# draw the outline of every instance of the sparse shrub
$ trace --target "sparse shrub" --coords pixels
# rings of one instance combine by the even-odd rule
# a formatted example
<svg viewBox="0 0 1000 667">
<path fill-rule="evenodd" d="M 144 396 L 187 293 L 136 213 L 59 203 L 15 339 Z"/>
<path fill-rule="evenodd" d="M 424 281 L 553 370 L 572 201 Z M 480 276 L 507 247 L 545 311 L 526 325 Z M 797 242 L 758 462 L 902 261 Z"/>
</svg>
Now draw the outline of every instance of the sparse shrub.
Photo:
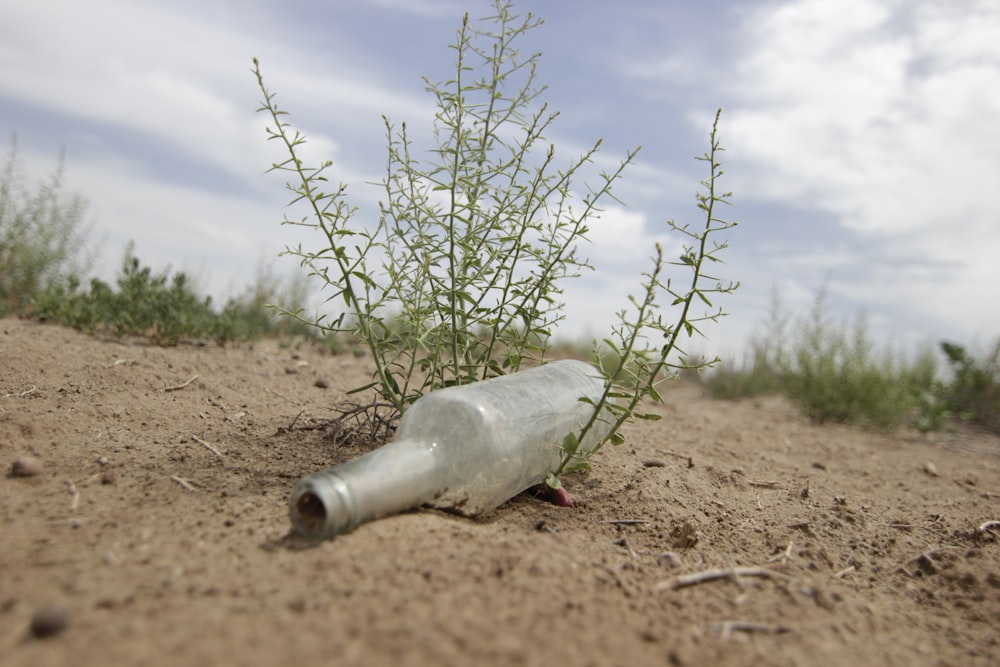
<svg viewBox="0 0 1000 667">
<path fill-rule="evenodd" d="M 963 420 L 980 424 L 1000 434 L 1000 339 L 984 359 L 977 359 L 966 351 L 964 347 L 955 343 L 943 342 L 941 348 L 948 360 L 952 374 L 951 381 L 943 385 L 941 389 L 942 404 L 957 417 Z"/>
<path fill-rule="evenodd" d="M 113 286 L 97 278 L 92 279 L 85 290 L 77 277 L 71 276 L 63 283 L 56 283 L 39 294 L 35 303 L 37 317 L 54 321 L 91 333 L 108 333 L 118 336 L 139 336 L 148 338 L 162 345 L 175 345 L 183 340 L 211 339 L 219 342 L 252 340 L 267 335 L 306 335 L 310 333 L 297 323 L 283 318 L 270 304 L 270 300 L 284 298 L 291 305 L 301 304 L 306 297 L 301 283 L 292 282 L 285 293 L 281 294 L 283 283 L 269 273 L 262 273 L 243 295 L 230 299 L 219 313 L 213 309 L 210 297 L 200 295 L 183 272 L 155 271 L 141 263 L 130 245 L 125 254 L 120 272 Z"/>
<path fill-rule="evenodd" d="M 493 15 L 477 27 L 465 15 L 455 44 L 456 70 L 448 82 L 426 84 L 436 103 L 434 146 L 426 160 L 416 158 L 406 125 L 385 120 L 388 151 L 378 219 L 359 224 L 345 184 L 331 184 L 325 175 L 332 163 L 306 164 L 301 157 L 306 138 L 294 129 L 266 86 L 256 58 L 253 70 L 264 99 L 260 108 L 273 122 L 266 135 L 284 147 L 287 159 L 271 166 L 289 177 L 287 187 L 305 214 L 283 222 L 314 229 L 320 238 L 320 249 L 288 248 L 328 291 L 328 302 L 344 308 L 340 316 L 302 319 L 326 334 L 349 331 L 368 347 L 377 370 L 371 387 L 399 414 L 428 390 L 501 375 L 544 360 L 552 332 L 562 319 L 561 282 L 593 268 L 578 249 L 599 216 L 601 202 L 615 199 L 611 190 L 638 151 L 633 149 L 615 168 L 587 178 L 585 172 L 601 148 L 600 140 L 572 160 L 557 159 L 555 148 L 543 136 L 558 116 L 537 100 L 545 89 L 534 82 L 540 53 L 524 56 L 515 48 L 522 36 L 542 22 L 530 14 L 515 17 L 510 2 L 496 0 Z M 621 442 L 618 426 L 638 415 L 634 410 L 645 397 L 659 399 L 657 385 L 681 370 L 713 363 L 689 357 L 682 348 L 704 322 L 715 321 L 725 313 L 711 302 L 717 294 L 730 294 L 738 285 L 707 275 L 705 270 L 726 246 L 714 237 L 735 224 L 721 219 L 717 206 L 728 203 L 729 194 L 717 190 L 720 169 L 717 115 L 704 161 L 709 172 L 697 197 L 703 225 L 666 224 L 688 242 L 675 262 L 668 261 L 657 245 L 638 297 L 631 297 L 610 336 L 595 346 L 595 366 L 613 382 L 594 410 L 595 420 L 608 405 L 616 419 L 608 440 Z M 560 473 L 587 468 L 593 451 L 577 451 L 582 433 L 567 435 Z M 667 274 L 671 266 L 679 267 L 684 279 L 675 282 Z"/>
<path fill-rule="evenodd" d="M 709 385 L 717 396 L 732 397 L 769 393 L 784 393 L 800 406 L 804 413 L 816 422 L 854 423 L 878 429 L 890 429 L 907 423 L 917 413 L 917 426 L 934 429 L 933 399 L 935 388 L 936 365 L 931 354 L 921 355 L 911 362 L 887 348 L 877 349 L 870 337 L 866 318 L 860 313 L 851 324 L 837 320 L 829 314 L 826 293 L 824 289 L 819 291 L 808 315 L 797 320 L 792 328 L 776 297 L 768 320 L 771 324 L 767 335 L 750 343 L 753 355 L 748 369 L 719 372 L 709 379 Z"/>
<path fill-rule="evenodd" d="M 80 271 L 86 263 L 86 239 L 89 230 L 85 220 L 87 202 L 81 195 L 64 192 L 64 162 L 61 155 L 53 173 L 33 191 L 26 184 L 19 168 L 15 137 L 0 177 L 0 316 L 12 312 L 22 316 L 30 314 L 34 301 L 42 290 L 66 281 L 69 274 Z"/>
</svg>

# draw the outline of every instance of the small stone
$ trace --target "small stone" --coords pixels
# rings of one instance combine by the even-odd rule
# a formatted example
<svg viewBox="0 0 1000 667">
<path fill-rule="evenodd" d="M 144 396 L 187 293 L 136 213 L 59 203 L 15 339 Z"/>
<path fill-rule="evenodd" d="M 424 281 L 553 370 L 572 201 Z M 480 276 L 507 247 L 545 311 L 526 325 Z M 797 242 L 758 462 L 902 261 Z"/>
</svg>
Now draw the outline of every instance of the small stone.
<svg viewBox="0 0 1000 667">
<path fill-rule="evenodd" d="M 325 389 L 329 388 L 330 384 L 328 380 L 325 378 L 320 377 L 315 380 L 314 386 L 318 388 Z"/>
<path fill-rule="evenodd" d="M 924 465 L 924 472 L 929 475 L 936 477 L 940 475 L 939 471 L 934 464 L 930 462 L 926 462 Z"/>
<path fill-rule="evenodd" d="M 23 456 L 15 459 L 12 465 L 11 472 L 12 476 L 17 477 L 30 477 L 40 475 L 43 471 L 43 466 L 39 460 L 30 456 Z"/>
<path fill-rule="evenodd" d="M 101 484 L 105 485 L 109 485 L 115 483 L 117 476 L 114 470 L 108 470 L 104 471 L 101 477 Z"/>
<path fill-rule="evenodd" d="M 288 374 L 296 374 L 300 371 L 299 370 L 297 366 L 289 366 L 285 368 L 285 373 Z"/>
<path fill-rule="evenodd" d="M 55 605 L 46 605 L 36 610 L 31 619 L 30 628 L 33 635 L 38 638 L 45 638 L 53 636 L 62 632 L 69 626 L 70 620 L 70 615 L 68 610 L 63 607 Z"/>
</svg>

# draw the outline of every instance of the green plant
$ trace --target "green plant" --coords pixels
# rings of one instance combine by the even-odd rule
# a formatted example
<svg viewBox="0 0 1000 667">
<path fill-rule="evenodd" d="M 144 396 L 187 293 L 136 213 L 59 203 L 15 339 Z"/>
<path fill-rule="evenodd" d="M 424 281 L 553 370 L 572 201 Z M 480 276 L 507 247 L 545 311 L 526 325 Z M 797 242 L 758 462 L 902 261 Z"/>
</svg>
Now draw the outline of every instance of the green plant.
<svg viewBox="0 0 1000 667">
<path fill-rule="evenodd" d="M 175 345 L 183 339 L 210 338 L 220 343 L 238 340 L 252 340 L 267 335 L 307 335 L 300 325 L 280 317 L 277 311 L 269 305 L 272 300 L 280 300 L 293 306 L 304 302 L 306 295 L 301 281 L 286 284 L 270 272 L 259 272 L 256 282 L 241 295 L 230 299 L 219 313 L 213 310 L 210 297 L 200 296 L 183 272 L 155 271 L 139 262 L 133 247 L 129 246 L 113 286 L 97 278 L 91 279 L 85 290 L 76 275 L 71 275 L 63 282 L 56 282 L 38 294 L 34 302 L 37 317 L 58 322 L 90 333 L 107 332 L 117 336 L 142 336 L 164 345 Z"/>
<path fill-rule="evenodd" d="M 563 441 L 561 464 L 547 479 L 548 486 L 558 489 L 560 474 L 590 469 L 593 456 L 608 442 L 619 444 L 624 441 L 620 426 L 636 418 L 652 420 L 660 419 L 656 413 L 639 413 L 636 408 L 647 398 L 662 402 L 658 389 L 663 382 L 676 378 L 680 371 L 698 371 L 715 365 L 720 359 L 692 358 L 681 344 L 696 335 L 703 336 L 700 326 L 705 322 L 716 322 L 726 313 L 712 302 L 716 295 L 731 294 L 739 287 L 739 283 L 725 281 L 706 272 L 707 263 L 721 263 L 720 254 L 729 244 L 713 240 L 718 234 L 737 225 L 718 216 L 717 205 L 728 205 L 732 193 L 718 191 L 719 180 L 723 174 L 719 158 L 722 149 L 718 135 L 719 111 L 712 126 L 709 151 L 697 158 L 706 164 L 710 175 L 701 182 L 703 189 L 695 195 L 705 222 L 696 228 L 668 221 L 666 225 L 688 239 L 677 261 L 665 262 L 661 245 L 656 243 L 651 270 L 645 274 L 640 297 L 629 296 L 631 307 L 621 310 L 611 336 L 602 342 L 612 353 L 609 366 L 604 363 L 605 356 L 597 353 L 598 366 L 608 382 L 606 391 L 596 404 L 592 417 L 579 433 L 569 433 Z M 589 431 L 604 419 L 611 419 L 609 435 L 587 450 L 579 446 Z M 679 287 L 664 273 L 668 265 L 683 267 L 689 274 Z M 671 299 L 666 311 L 660 301 L 664 294 Z M 658 339 L 657 346 L 650 346 L 650 338 Z M 695 310 L 699 306 L 709 309 L 699 314 Z"/>
<path fill-rule="evenodd" d="M 764 331 L 752 337 L 749 341 L 749 356 L 743 362 L 741 367 L 737 368 L 731 364 L 721 363 L 706 377 L 705 383 L 714 397 L 726 399 L 758 396 L 766 394 L 780 393 L 783 389 L 784 378 L 782 369 L 786 362 L 788 338 L 789 319 L 783 308 L 779 293 L 774 290 L 769 311 L 765 321 Z"/>
<path fill-rule="evenodd" d="M 909 360 L 887 348 L 877 349 L 869 335 L 867 320 L 862 312 L 850 323 L 835 319 L 829 312 L 827 293 L 824 287 L 818 293 L 808 314 L 795 320 L 793 327 L 775 296 L 764 336 L 751 341 L 751 364 L 743 370 L 724 369 L 709 379 L 708 384 L 715 395 L 726 397 L 752 396 L 761 393 L 783 393 L 793 400 L 815 422 L 855 423 L 874 428 L 888 430 L 914 419 L 914 425 L 924 431 L 940 427 L 941 417 L 937 389 L 935 359 L 927 352 Z"/>
<path fill-rule="evenodd" d="M 933 385 L 934 365 L 908 364 L 889 350 L 876 350 L 868 333 L 867 320 L 861 312 L 850 326 L 836 321 L 828 314 L 825 288 L 818 294 L 809 316 L 803 319 L 790 358 L 783 361 L 784 387 L 789 396 L 800 405 L 808 416 L 818 422 L 858 423 L 880 429 L 888 430 L 905 423 L 919 403 L 921 392 Z"/>
<path fill-rule="evenodd" d="M 271 166 L 289 177 L 290 206 L 302 205 L 305 214 L 282 223 L 315 229 L 323 241 L 320 250 L 286 247 L 328 291 L 328 301 L 344 308 L 339 316 L 300 319 L 327 334 L 348 330 L 367 346 L 375 365 L 375 381 L 355 391 L 372 388 L 399 414 L 424 393 L 440 387 L 468 383 L 518 370 L 525 363 L 543 363 L 553 330 L 562 319 L 561 282 L 593 268 L 578 250 L 605 199 L 614 199 L 612 188 L 639 150 L 630 150 L 616 168 L 589 177 L 587 171 L 602 145 L 600 140 L 560 168 L 554 146 L 545 143 L 544 134 L 559 115 L 538 100 L 544 89 L 535 84 L 539 53 L 523 56 L 516 47 L 522 36 L 542 22 L 533 16 L 515 17 L 510 1 L 496 0 L 494 14 L 477 27 L 465 16 L 453 47 L 456 57 L 455 75 L 443 84 L 424 79 L 436 103 L 434 146 L 427 161 L 418 160 L 406 124 L 396 125 L 384 117 L 388 149 L 379 219 L 359 224 L 345 184 L 331 185 L 326 176 L 332 162 L 308 165 L 301 159 L 305 136 L 293 128 L 265 84 L 256 58 L 252 69 L 264 99 L 260 108 L 273 123 L 266 136 L 282 145 L 288 158 Z M 619 426 L 636 415 L 636 408 L 645 397 L 660 398 L 656 387 L 677 370 L 712 363 L 689 359 L 679 344 L 699 332 L 700 323 L 721 317 L 721 309 L 697 316 L 695 305 L 713 308 L 710 295 L 734 291 L 736 284 L 719 282 L 704 288 L 705 262 L 716 262 L 725 244 L 709 243 L 709 237 L 733 226 L 717 217 L 715 207 L 730 197 L 715 190 L 720 170 L 715 118 L 710 152 L 703 156 L 711 171 L 697 200 L 708 222 L 698 230 L 670 222 L 669 226 L 689 240 L 677 262 L 667 262 L 659 245 L 640 297 L 619 314 L 620 323 L 596 352 L 598 369 L 614 382 L 594 410 L 595 420 L 609 408 L 616 420 L 608 439 L 620 442 Z M 567 436 L 561 473 L 584 468 L 602 443 L 589 452 L 573 445 L 583 433 Z M 678 288 L 664 275 L 669 263 L 690 270 L 690 281 Z M 671 319 L 657 301 L 664 293 L 671 299 Z"/>
<path fill-rule="evenodd" d="M 948 342 L 941 342 L 941 348 L 948 360 L 952 374 L 951 381 L 941 388 L 942 402 L 951 413 L 964 420 L 979 423 L 996 432 L 1000 432 L 1000 339 L 989 354 L 981 361 L 968 353 L 963 346 Z"/>
<path fill-rule="evenodd" d="M 253 69 L 264 98 L 261 109 L 275 122 L 267 137 L 284 145 L 289 158 L 271 168 L 290 174 L 289 188 L 308 211 L 305 217 L 284 222 L 320 231 L 325 247 L 316 252 L 298 246 L 288 248 L 331 292 L 329 300 L 343 303 L 347 311 L 335 320 L 319 318 L 310 322 L 327 333 L 350 327 L 369 348 L 376 366 L 378 392 L 400 412 L 428 389 L 474 381 L 516 370 L 527 360 L 541 361 L 553 327 L 563 318 L 558 300 L 561 281 L 591 267 L 576 247 L 587 236 L 588 224 L 635 153 L 631 151 L 615 171 L 602 174 L 581 200 L 574 197 L 574 180 L 597 153 L 601 142 L 559 169 L 554 147 L 544 144 L 544 133 L 559 114 L 533 104 L 544 89 L 534 86 L 539 53 L 523 57 L 515 47 L 522 36 L 541 22 L 531 15 L 515 17 L 508 2 L 496 2 L 493 29 L 475 27 L 466 16 L 453 46 L 458 60 L 454 77 L 443 83 L 426 83 L 437 104 L 434 147 L 426 164 L 414 157 L 407 127 L 385 119 L 388 153 L 379 220 L 370 226 L 354 223 L 355 208 L 348 203 L 346 185 L 329 187 L 325 174 L 331 163 L 307 167 L 299 156 L 306 137 L 293 129 L 265 85 L 256 58 Z"/>
<path fill-rule="evenodd" d="M 60 156 L 56 169 L 34 192 L 26 184 L 18 165 L 17 146 L 15 137 L 0 177 L 0 316 L 9 312 L 26 315 L 40 291 L 66 279 L 67 275 L 82 268 L 86 261 L 86 238 L 89 230 L 85 222 L 87 203 L 82 196 L 64 192 L 64 159 Z"/>
</svg>

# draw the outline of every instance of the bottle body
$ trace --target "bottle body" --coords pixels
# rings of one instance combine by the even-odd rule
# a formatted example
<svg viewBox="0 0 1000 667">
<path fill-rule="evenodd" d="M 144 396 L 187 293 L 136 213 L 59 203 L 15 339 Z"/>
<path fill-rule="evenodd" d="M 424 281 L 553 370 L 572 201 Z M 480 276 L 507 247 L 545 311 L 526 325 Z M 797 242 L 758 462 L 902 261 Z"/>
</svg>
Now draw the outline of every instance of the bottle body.
<svg viewBox="0 0 1000 667">
<path fill-rule="evenodd" d="M 448 509 L 473 516 L 497 506 L 530 486 L 541 483 L 559 464 L 563 437 L 580 429 L 593 414 L 594 406 L 579 399 L 585 397 L 596 403 L 604 391 L 605 381 L 590 364 L 569 359 L 474 384 L 446 388 L 428 393 L 416 401 L 404 415 L 395 441 L 335 468 L 316 473 L 299 481 L 290 500 L 292 522 L 298 531 L 310 537 L 329 537 L 352 530 L 360 523 L 422 505 Z M 610 415 L 602 416 L 580 447 L 590 448 L 606 435 L 610 427 Z"/>
</svg>

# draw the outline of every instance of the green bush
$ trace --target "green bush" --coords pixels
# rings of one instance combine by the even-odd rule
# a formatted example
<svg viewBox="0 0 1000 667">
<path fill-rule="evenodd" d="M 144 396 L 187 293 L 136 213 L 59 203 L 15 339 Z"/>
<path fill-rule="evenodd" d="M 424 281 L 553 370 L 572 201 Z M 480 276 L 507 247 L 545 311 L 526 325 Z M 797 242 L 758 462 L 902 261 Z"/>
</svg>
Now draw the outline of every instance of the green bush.
<svg viewBox="0 0 1000 667">
<path fill-rule="evenodd" d="M 85 290 L 77 277 L 71 276 L 63 283 L 55 283 L 39 294 L 35 302 L 37 317 L 54 321 L 91 333 L 107 333 L 117 336 L 139 336 L 148 338 L 162 345 L 175 345 L 183 340 L 211 339 L 220 342 L 250 340 L 274 334 L 303 335 L 309 333 L 296 323 L 285 319 L 270 304 L 270 300 L 281 297 L 279 290 L 282 283 L 269 273 L 258 274 L 257 282 L 240 297 L 230 299 L 219 313 L 213 309 L 210 297 L 200 296 L 183 272 L 155 272 L 141 264 L 131 245 L 127 250 L 114 287 L 97 278 L 91 280 Z M 300 304 L 306 296 L 301 283 L 293 283 L 285 297 L 291 305 Z"/>
<path fill-rule="evenodd" d="M 81 270 L 86 263 L 86 238 L 89 230 L 85 222 L 87 203 L 80 195 L 66 193 L 64 185 L 64 163 L 61 155 L 54 172 L 34 190 L 28 186 L 19 168 L 15 136 L 0 178 L 0 316 L 13 312 L 21 316 L 30 314 L 32 305 L 41 291 L 66 280 L 70 273 Z"/>
<path fill-rule="evenodd" d="M 910 362 L 888 349 L 876 349 L 869 335 L 867 321 L 862 313 L 849 323 L 836 320 L 828 313 L 826 290 L 821 290 L 807 316 L 797 319 L 790 335 L 788 321 L 776 298 L 769 317 L 770 329 L 767 335 L 750 343 L 753 354 L 749 368 L 738 370 L 725 369 L 709 378 L 708 385 L 717 396 L 734 397 L 768 393 L 783 393 L 793 400 L 815 422 L 855 423 L 878 429 L 891 429 L 906 423 L 916 414 L 922 415 L 922 425 L 933 428 L 928 392 L 933 392 L 937 370 L 933 355 L 925 354 Z"/>
<path fill-rule="evenodd" d="M 949 362 L 952 375 L 949 383 L 943 384 L 940 390 L 941 404 L 954 415 L 963 420 L 980 424 L 1000 434 L 1000 340 L 998 340 L 990 354 L 980 360 L 971 355 L 960 345 L 943 341 L 941 348 Z"/>
<path fill-rule="evenodd" d="M 271 166 L 289 177 L 287 187 L 305 214 L 283 222 L 316 230 L 320 249 L 286 248 L 321 282 L 331 304 L 344 309 L 339 316 L 301 320 L 325 333 L 351 332 L 368 348 L 377 370 L 371 386 L 399 414 L 424 393 L 435 388 L 472 382 L 518 370 L 523 364 L 544 362 L 552 332 L 563 318 L 560 297 L 563 282 L 593 268 L 578 249 L 599 216 L 603 201 L 614 200 L 612 189 L 639 150 L 630 150 L 616 168 L 587 178 L 586 174 L 601 146 L 600 139 L 576 158 L 561 159 L 543 137 L 558 115 L 538 100 L 545 89 L 535 83 L 539 54 L 522 55 L 516 47 L 524 35 L 542 22 L 530 14 L 515 16 L 510 2 L 496 0 L 493 15 L 476 26 L 465 16 L 453 47 L 456 60 L 454 74 L 445 83 L 426 82 L 437 106 L 431 150 L 425 159 L 418 159 L 406 126 L 386 120 L 387 159 L 378 219 L 359 224 L 345 184 L 330 184 L 325 173 L 333 163 L 306 164 L 301 157 L 306 138 L 294 129 L 264 82 L 257 59 L 252 67 L 263 97 L 262 110 L 273 123 L 266 136 L 282 145 L 287 159 Z M 688 357 L 681 344 L 724 314 L 711 300 L 738 287 L 705 272 L 726 246 L 713 238 L 736 224 L 722 220 L 718 209 L 731 195 L 716 189 L 722 172 L 718 159 L 717 114 L 704 160 L 708 173 L 696 198 L 703 223 L 696 227 L 667 222 L 686 242 L 678 259 L 669 263 L 657 245 L 639 293 L 619 315 L 611 335 L 595 346 L 595 366 L 614 382 L 594 410 L 595 420 L 607 403 L 615 414 L 610 440 L 619 443 L 618 428 L 645 397 L 659 398 L 656 385 L 680 369 L 703 364 Z M 586 467 L 593 452 L 578 451 L 571 436 L 564 444 L 565 460 L 557 474 Z M 670 266 L 677 267 L 682 279 L 666 276 Z"/>
</svg>

